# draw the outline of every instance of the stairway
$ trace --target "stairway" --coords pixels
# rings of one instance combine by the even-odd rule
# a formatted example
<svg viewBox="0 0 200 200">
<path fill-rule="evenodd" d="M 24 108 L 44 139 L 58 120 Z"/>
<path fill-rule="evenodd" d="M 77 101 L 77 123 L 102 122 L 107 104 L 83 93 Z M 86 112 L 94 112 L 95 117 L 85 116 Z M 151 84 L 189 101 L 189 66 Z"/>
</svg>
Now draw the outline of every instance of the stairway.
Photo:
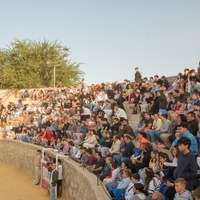
<svg viewBox="0 0 200 200">
<path fill-rule="evenodd" d="M 0 96 L 2 99 L 2 103 L 6 108 L 9 103 L 10 102 L 14 102 L 12 103 L 17 104 L 19 99 L 21 99 L 21 96 L 22 90 L 17 92 L 17 94 L 16 95 L 16 90 L 0 90 Z M 16 126 L 20 121 L 25 123 L 26 125 L 30 124 L 30 122 L 31 116 L 26 117 L 22 116 L 18 116 L 20 117 L 13 117 L 8 121 L 11 122 L 12 126 Z M 23 100 L 23 104 L 30 104 L 35 103 L 33 104 L 38 105 L 42 102 L 41 101 L 40 99 L 36 100 L 32 100 L 31 98 L 27 98 Z"/>
<path fill-rule="evenodd" d="M 127 118 L 128 116 L 129 123 L 134 130 L 137 126 L 139 121 L 139 115 L 141 114 L 132 114 L 133 110 L 132 112 L 132 108 L 129 107 L 132 105 L 127 102 L 123 102 L 125 103 L 123 104 L 126 112 L 127 114 Z"/>
<path fill-rule="evenodd" d="M 137 128 L 137 125 L 139 121 L 139 115 L 141 114 L 132 114 L 132 109 L 129 107 L 132 105 L 127 102 L 123 102 L 125 103 L 123 104 L 128 117 L 129 123 L 133 129 Z M 169 150 L 164 149 L 154 146 L 154 149 L 156 149 L 160 152 L 162 152 L 167 153 L 170 159 L 170 160 L 174 160 L 173 159 L 172 155 Z"/>
</svg>

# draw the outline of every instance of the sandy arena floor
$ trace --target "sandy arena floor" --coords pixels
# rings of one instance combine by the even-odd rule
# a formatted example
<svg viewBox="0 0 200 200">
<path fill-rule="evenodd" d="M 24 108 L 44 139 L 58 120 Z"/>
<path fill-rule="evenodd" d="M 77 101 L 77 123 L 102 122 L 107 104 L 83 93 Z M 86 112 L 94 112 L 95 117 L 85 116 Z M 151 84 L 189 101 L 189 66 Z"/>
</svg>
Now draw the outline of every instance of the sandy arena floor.
<svg viewBox="0 0 200 200">
<path fill-rule="evenodd" d="M 8 166 L 1 163 L 0 164 L 0 200 L 48 200 L 49 198 L 47 191 L 43 189 L 39 186 L 34 185 L 32 180 L 28 176 L 23 174 L 22 172 L 18 170 L 14 170 L 14 169 Z"/>
</svg>

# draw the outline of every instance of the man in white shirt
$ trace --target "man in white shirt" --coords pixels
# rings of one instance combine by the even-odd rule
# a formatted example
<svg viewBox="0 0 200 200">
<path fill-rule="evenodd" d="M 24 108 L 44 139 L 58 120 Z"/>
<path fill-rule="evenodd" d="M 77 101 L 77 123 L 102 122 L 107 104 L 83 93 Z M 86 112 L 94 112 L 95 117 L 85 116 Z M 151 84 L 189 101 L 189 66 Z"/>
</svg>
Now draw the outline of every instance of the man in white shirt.
<svg viewBox="0 0 200 200">
<path fill-rule="evenodd" d="M 83 105 L 82 107 L 82 111 L 83 111 L 81 114 L 81 121 L 86 121 L 91 115 L 91 110 Z"/>
<path fill-rule="evenodd" d="M 116 117 L 120 118 L 120 120 L 125 119 L 127 119 L 127 115 L 125 111 L 123 109 L 119 108 L 119 107 L 116 103 L 114 106 L 114 112 Z"/>
<path fill-rule="evenodd" d="M 121 142 L 118 137 L 119 136 L 114 135 L 113 138 L 113 142 L 111 148 L 109 150 L 108 155 L 109 153 L 112 157 L 112 154 L 116 154 L 117 152 L 117 155 L 120 151 L 118 150 L 120 150 L 120 146 Z"/>
</svg>

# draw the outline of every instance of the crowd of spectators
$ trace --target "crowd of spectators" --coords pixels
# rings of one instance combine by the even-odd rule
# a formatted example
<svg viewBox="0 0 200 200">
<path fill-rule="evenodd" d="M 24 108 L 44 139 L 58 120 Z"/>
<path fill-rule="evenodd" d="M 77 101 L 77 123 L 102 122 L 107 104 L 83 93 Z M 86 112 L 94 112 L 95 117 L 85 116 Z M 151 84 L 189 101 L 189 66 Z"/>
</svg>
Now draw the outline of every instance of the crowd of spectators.
<svg viewBox="0 0 200 200">
<path fill-rule="evenodd" d="M 200 136 L 200 76 L 199 71 L 185 69 L 183 73 L 178 74 L 173 83 L 169 83 L 165 76 L 160 77 L 157 75 L 149 78 L 143 77 L 136 67 L 135 78 L 134 82 L 125 79 L 123 83 L 118 82 L 96 85 L 69 88 L 61 87 L 49 89 L 33 90 L 28 95 L 26 89 L 26 97 L 32 98 L 32 103 L 24 105 L 21 99 L 16 103 L 10 102 L 6 107 L 0 101 L 1 133 L 6 137 L 55 149 L 61 154 L 70 156 L 75 161 L 81 164 L 80 166 L 87 169 L 99 177 L 112 198 L 117 200 L 158 199 L 192 199 L 192 195 L 196 195 L 196 199 L 200 198 L 199 190 L 200 180 L 200 174 L 197 173 L 200 166 L 199 146 Z M 132 115 L 139 114 L 140 119 L 138 122 L 137 127 L 133 127 L 129 121 L 129 117 L 124 107 L 126 103 L 132 111 Z M 14 125 L 10 122 L 14 118 L 20 119 L 19 123 Z"/>
</svg>

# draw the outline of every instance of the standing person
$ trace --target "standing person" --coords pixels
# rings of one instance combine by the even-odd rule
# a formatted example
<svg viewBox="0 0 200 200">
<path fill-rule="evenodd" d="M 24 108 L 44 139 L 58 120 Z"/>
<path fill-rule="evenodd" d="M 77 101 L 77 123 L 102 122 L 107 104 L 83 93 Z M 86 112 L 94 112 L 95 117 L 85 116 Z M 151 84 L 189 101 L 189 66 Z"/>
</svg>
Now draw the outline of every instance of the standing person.
<svg viewBox="0 0 200 200">
<path fill-rule="evenodd" d="M 56 165 L 54 162 L 51 166 L 51 171 L 52 169 L 50 180 L 50 200 L 57 200 L 57 188 L 56 188 L 58 181 L 58 171 L 56 169 Z"/>
<path fill-rule="evenodd" d="M 181 137 L 178 142 L 178 147 L 180 154 L 178 157 L 177 168 L 174 170 L 173 175 L 174 179 L 180 178 L 184 178 L 187 182 L 188 183 L 186 189 L 190 191 L 193 189 L 193 181 L 196 179 L 197 175 L 197 164 L 196 160 L 195 155 L 192 151 L 191 153 L 190 150 L 191 141 L 189 138 L 185 137 Z"/>
<path fill-rule="evenodd" d="M 40 181 L 41 171 L 41 162 L 42 154 L 41 150 L 37 150 L 35 158 L 35 176 L 34 183 L 35 185 L 39 185 Z"/>
<path fill-rule="evenodd" d="M 142 77 L 138 67 L 135 67 L 135 82 L 140 82 L 140 81 Z"/>
<path fill-rule="evenodd" d="M 57 168 L 58 172 L 58 176 L 57 189 L 57 196 L 58 198 L 61 197 L 62 193 L 62 181 L 63 177 L 62 172 L 63 174 L 63 168 L 61 162 L 60 158 L 59 160 L 58 158 L 58 164 Z"/>
</svg>

